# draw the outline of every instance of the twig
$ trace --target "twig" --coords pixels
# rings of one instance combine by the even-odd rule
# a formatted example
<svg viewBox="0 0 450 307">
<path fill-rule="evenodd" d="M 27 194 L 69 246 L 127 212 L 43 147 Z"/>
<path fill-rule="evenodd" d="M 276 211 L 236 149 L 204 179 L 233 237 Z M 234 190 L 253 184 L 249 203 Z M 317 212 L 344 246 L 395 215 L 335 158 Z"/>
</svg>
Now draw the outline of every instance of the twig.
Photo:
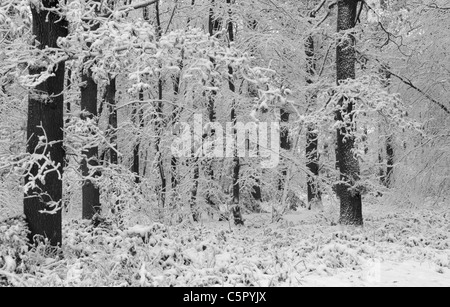
<svg viewBox="0 0 450 307">
<path fill-rule="evenodd" d="M 149 1 L 146 1 L 146 2 L 128 5 L 123 6 L 118 8 L 117 11 L 121 12 L 124 11 L 134 10 L 142 8 L 149 6 L 158 2 L 160 0 L 153 0 Z M 111 17 L 112 14 L 113 16 L 113 11 L 103 14 L 97 16 L 103 18 L 107 18 Z M 95 18 L 82 18 L 82 21 L 90 21 L 94 19 Z"/>
<path fill-rule="evenodd" d="M 375 58 L 373 60 L 382 65 L 385 70 L 405 84 L 407 85 L 421 94 L 429 100 L 438 106 L 444 111 L 448 114 L 450 114 L 450 112 L 449 108 L 429 95 L 412 83 L 412 81 L 405 77 L 400 76 L 400 75 L 395 73 L 379 60 Z M 357 50 L 355 51 L 362 57 L 367 60 L 370 60 L 368 56 Z"/>
<path fill-rule="evenodd" d="M 175 0 L 175 5 L 174 7 L 170 18 L 166 29 L 165 33 L 166 35 L 172 22 L 173 18 L 175 14 L 175 12 L 177 8 L 178 4 L 178 0 Z"/>
</svg>

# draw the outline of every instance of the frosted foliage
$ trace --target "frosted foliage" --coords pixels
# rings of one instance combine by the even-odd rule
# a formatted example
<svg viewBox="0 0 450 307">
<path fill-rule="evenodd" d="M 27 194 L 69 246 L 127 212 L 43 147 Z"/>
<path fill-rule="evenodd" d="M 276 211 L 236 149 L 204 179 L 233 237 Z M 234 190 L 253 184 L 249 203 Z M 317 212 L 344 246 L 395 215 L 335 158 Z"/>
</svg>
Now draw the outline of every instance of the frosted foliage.
<svg viewBox="0 0 450 307">
<path fill-rule="evenodd" d="M 447 286 L 450 279 L 449 203 L 450 195 L 450 106 L 448 98 L 450 63 L 450 8 L 447 0 L 376 0 L 358 1 L 355 27 L 337 33 L 337 1 L 261 1 L 251 0 L 233 1 L 189 0 L 167 1 L 109 1 L 77 0 L 57 1 L 27 0 L 0 0 L 0 286 L 369 286 L 414 285 Z M 29 232 L 23 213 L 24 194 L 33 191 L 33 198 L 48 199 L 48 192 L 40 189 L 52 173 L 63 182 L 63 198 L 50 200 L 44 214 L 62 213 L 63 244 L 55 248 L 42 236 L 34 246 L 27 245 Z M 43 124 L 29 127 L 27 120 L 35 116 L 38 122 L 49 120 L 44 111 L 30 112 L 29 102 L 52 108 L 53 97 L 64 97 L 64 140 L 49 141 Z M 56 49 L 38 44 L 33 33 L 33 14 L 59 15 L 61 22 L 67 22 L 67 36 L 59 37 Z M 338 195 L 361 196 L 364 228 L 340 226 L 342 210 Z M 350 38 L 356 44 L 338 54 L 346 54 L 345 69 L 351 79 L 338 81 L 337 52 Z M 83 202 L 98 191 L 95 216 L 89 220 L 81 220 Z M 46 82 L 65 64 L 64 92 L 51 94 L 54 84 Z M 30 130 L 39 131 L 36 148 L 27 148 Z M 63 143 L 65 163 L 56 163 L 54 149 Z M 339 168 L 338 157 L 345 157 L 352 175 Z M 261 167 L 270 155 L 278 162 L 268 168 Z M 346 152 L 336 152 L 339 141 Z M 90 105 L 93 115 L 80 106 Z M 211 154 L 223 148 L 222 156 Z"/>
</svg>

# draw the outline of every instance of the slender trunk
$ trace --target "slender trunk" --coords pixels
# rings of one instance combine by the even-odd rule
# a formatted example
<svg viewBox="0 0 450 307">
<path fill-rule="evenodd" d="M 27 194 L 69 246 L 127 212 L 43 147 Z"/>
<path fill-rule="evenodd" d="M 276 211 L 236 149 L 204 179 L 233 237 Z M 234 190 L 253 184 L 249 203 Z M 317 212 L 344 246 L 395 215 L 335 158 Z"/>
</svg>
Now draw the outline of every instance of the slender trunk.
<svg viewBox="0 0 450 307">
<path fill-rule="evenodd" d="M 81 119 L 86 120 L 97 116 L 97 85 L 91 76 L 92 72 L 89 68 L 87 72 L 83 72 L 81 77 L 84 84 L 81 88 L 81 98 L 80 105 L 82 112 Z M 100 205 L 100 194 L 99 189 L 90 179 L 84 179 L 82 187 L 82 219 L 91 219 L 97 211 Z M 81 162 L 81 170 L 84 178 L 90 176 L 90 167 L 94 167 L 98 166 L 98 146 L 93 146 L 83 153 L 85 156 Z"/>
<path fill-rule="evenodd" d="M 158 80 L 158 100 L 156 111 L 156 123 L 155 128 L 157 137 L 155 142 L 155 146 L 157 157 L 158 162 L 157 163 L 161 181 L 160 198 L 162 207 L 165 208 L 165 203 L 166 191 L 167 187 L 163 164 L 163 158 L 160 146 L 161 141 L 162 127 L 162 120 L 163 116 L 162 112 L 163 86 L 163 82 L 162 77 L 163 76 L 159 75 Z M 157 39 L 159 40 L 162 34 L 160 16 L 160 1 L 157 1 L 155 6 L 156 16 L 156 25 Z"/>
<path fill-rule="evenodd" d="M 193 212 L 194 220 L 198 220 L 198 212 L 194 209 L 196 205 L 196 199 L 198 192 L 198 188 L 199 170 L 200 166 L 199 163 L 198 158 L 194 158 L 194 185 L 191 194 L 191 208 L 193 208 Z M 212 36 L 219 30 L 220 26 L 220 19 L 214 18 L 214 0 L 211 0 L 211 6 L 209 11 L 208 24 L 208 28 L 210 36 Z M 208 99 L 208 104 L 207 108 L 209 121 L 213 123 L 216 119 L 215 110 L 215 98 L 217 94 L 216 91 L 212 91 Z M 213 180 L 214 178 L 214 174 L 211 163 L 213 161 L 209 158 L 206 162 L 205 173 L 208 179 Z M 207 190 L 205 198 L 207 203 L 212 207 L 215 205 L 211 198 L 210 194 Z M 214 78 L 211 82 L 211 86 L 214 87 L 215 83 Z M 208 135 L 202 135 L 202 141 L 204 141 Z M 215 67 L 215 62 L 213 58 L 210 58 L 210 60 Z M 211 131 L 210 136 L 214 136 L 215 131 Z"/>
<path fill-rule="evenodd" d="M 174 155 L 172 155 L 171 160 L 171 187 L 173 192 L 174 192 L 178 184 L 178 177 L 177 172 L 178 158 Z M 173 89 L 175 99 L 173 99 L 177 102 L 179 94 L 180 88 L 180 83 L 181 71 L 183 67 L 182 61 L 179 65 L 180 69 L 180 74 L 178 75 L 174 78 Z M 181 107 L 177 105 L 177 103 L 175 103 L 173 108 L 172 115 L 172 123 L 171 121 L 172 126 L 172 128 L 177 120 L 178 122 L 178 118 L 181 111 Z"/>
<path fill-rule="evenodd" d="M 239 182 L 240 162 L 239 155 L 238 157 L 236 144 L 234 144 L 233 173 L 232 177 L 233 193 L 233 206 L 232 211 L 234 219 L 234 223 L 237 225 L 243 225 L 244 223 L 242 216 L 240 205 L 240 186 Z M 233 96 L 231 111 L 231 120 L 233 124 L 233 128 L 234 140 L 237 140 L 237 133 L 236 124 L 237 120 L 236 107 L 236 101 Z M 230 21 L 227 24 L 227 28 L 228 36 L 230 43 L 234 42 L 234 30 L 233 23 L 231 19 L 232 15 L 231 8 L 229 10 Z M 233 69 L 230 65 L 228 68 L 229 78 L 229 88 L 232 93 L 235 93 L 236 90 L 233 78 Z M 227 0 L 227 4 L 230 5 L 231 4 L 231 0 Z"/>
<path fill-rule="evenodd" d="M 65 114 L 64 114 L 66 117 L 65 121 L 65 125 L 67 125 L 70 121 L 71 105 L 70 101 L 67 101 L 66 104 Z M 67 80 L 66 87 L 68 92 L 70 92 L 72 85 L 72 73 L 71 69 L 67 69 Z M 64 170 L 69 163 L 69 158 L 67 157 L 67 153 L 64 147 L 63 148 L 63 168 Z"/>
<path fill-rule="evenodd" d="M 196 206 L 196 200 L 198 191 L 199 179 L 199 175 L 198 158 L 194 158 L 195 162 L 194 173 L 193 179 L 194 185 L 191 192 L 191 198 L 190 205 L 194 221 L 197 222 L 199 221 L 199 212 L 197 207 Z"/>
<path fill-rule="evenodd" d="M 387 164 L 385 176 L 382 179 L 384 185 L 389 189 L 392 185 L 392 179 L 394 163 L 394 154 L 395 156 L 394 147 L 394 135 L 391 133 L 387 135 L 385 140 L 386 156 L 386 164 Z M 392 74 L 390 73 L 389 68 L 385 66 L 381 68 L 381 72 L 383 79 L 383 85 L 387 90 L 390 85 Z"/>
<path fill-rule="evenodd" d="M 280 148 L 288 152 L 291 148 L 291 143 L 289 139 L 289 131 L 287 125 L 289 121 L 289 118 L 290 114 L 284 109 L 280 109 L 280 119 L 281 123 L 280 136 Z M 287 167 L 283 165 L 281 172 L 281 177 L 279 180 L 278 185 L 278 189 L 279 191 L 283 191 L 286 178 L 287 174 Z"/>
<path fill-rule="evenodd" d="M 35 235 L 43 236 L 49 239 L 51 245 L 56 246 L 62 244 L 62 221 L 61 210 L 57 210 L 54 214 L 41 213 L 40 210 L 51 210 L 55 209 L 52 205 L 61 206 L 62 196 L 62 181 L 64 152 L 63 148 L 64 104 L 63 92 L 64 88 L 65 63 L 61 62 L 53 71 L 54 75 L 35 87 L 28 97 L 27 142 L 26 151 L 31 154 L 35 153 L 49 155 L 51 159 L 58 166 L 56 171 L 49 172 L 45 177 L 45 181 L 36 180 L 36 187 L 26 191 L 24 201 L 24 211 L 30 232 L 28 236 L 29 241 L 33 242 Z M 57 39 L 68 35 L 68 22 L 58 14 L 37 8 L 31 3 L 32 25 L 32 32 L 40 50 L 47 46 L 51 48 L 57 48 Z M 25 178 L 25 185 L 29 184 L 33 177 L 37 176 L 42 170 L 35 164 Z M 45 0 L 41 2 L 44 7 L 55 9 L 58 5 L 58 1 Z M 46 140 L 51 146 L 36 148 L 45 131 Z M 32 67 L 29 74 L 36 74 L 43 71 L 48 67 Z M 40 164 L 44 162 L 41 159 Z"/>
<path fill-rule="evenodd" d="M 354 126 L 353 103 L 349 101 L 344 101 L 344 96 L 340 102 L 340 108 L 336 113 L 336 120 L 342 122 L 348 117 L 350 121 L 345 123 L 343 127 L 337 130 L 337 138 L 336 159 L 340 175 L 340 179 L 341 183 L 337 185 L 337 193 L 340 199 L 341 206 L 340 213 L 340 224 L 347 225 L 363 225 L 362 208 L 362 197 L 359 191 L 353 187 L 359 179 L 360 170 L 358 161 L 353 152 L 355 145 L 355 138 L 353 135 L 347 136 L 347 131 L 354 131 Z M 351 79 L 355 79 L 355 38 L 352 34 L 347 34 L 338 41 L 336 60 L 337 78 L 338 83 L 343 80 Z M 338 4 L 337 31 L 340 32 L 350 30 L 355 26 L 357 11 L 357 5 L 359 1 L 353 0 L 340 0 Z"/>
<path fill-rule="evenodd" d="M 173 156 L 172 155 L 171 162 L 171 170 L 172 174 L 171 179 L 171 187 L 174 191 L 175 190 L 178 184 L 177 170 L 177 166 L 178 162 L 177 157 Z"/>
<path fill-rule="evenodd" d="M 394 147 L 393 142 L 394 136 L 395 135 L 391 134 L 387 136 L 386 141 L 386 148 L 387 164 L 385 180 L 384 179 L 385 186 L 389 188 L 392 187 L 392 181 L 394 166 Z"/>
<path fill-rule="evenodd" d="M 72 71 L 73 70 L 69 69 L 67 71 L 67 90 L 70 91 L 72 87 Z M 66 104 L 66 117 L 67 115 L 66 123 L 70 122 L 69 121 L 69 117 L 68 116 L 71 112 L 71 105 L 70 101 L 67 101 Z"/>
<path fill-rule="evenodd" d="M 135 175 L 135 183 L 140 183 L 140 137 L 139 137 L 133 149 L 133 156 L 132 171 Z M 142 107 L 141 104 L 137 104 L 139 105 L 135 106 L 132 112 L 132 117 L 137 127 L 138 125 L 142 132 L 143 125 L 144 127 L 143 119 L 143 115 L 141 107 Z M 138 98 L 140 102 L 143 102 L 144 98 L 144 94 L 142 90 L 139 93 L 139 94 Z"/>
<path fill-rule="evenodd" d="M 81 87 L 81 94 L 80 107 L 82 111 L 81 119 L 85 120 L 97 117 L 97 101 L 98 87 L 92 77 L 92 71 L 90 67 L 86 70 L 83 66 L 81 74 L 81 79 L 83 83 Z M 82 219 L 91 219 L 100 207 L 100 192 L 98 187 L 89 179 L 84 179 L 82 186 Z M 84 178 L 88 177 L 90 173 L 90 167 L 94 167 L 98 166 L 98 145 L 90 148 L 82 154 L 86 155 L 81 162 L 81 170 Z M 95 30 L 100 26 L 97 22 L 91 26 L 91 30 Z M 88 41 L 87 45 L 88 49 L 92 44 Z"/>
<path fill-rule="evenodd" d="M 320 208 L 321 196 L 320 189 L 318 185 L 319 167 L 318 138 L 317 125 L 310 123 L 307 128 L 306 143 L 306 153 L 307 167 L 312 175 L 307 175 L 308 208 L 316 207 L 317 204 Z M 313 79 L 316 67 L 315 58 L 315 49 L 313 36 L 311 34 L 307 39 L 305 46 L 305 50 L 307 61 L 307 84 L 313 84 Z M 308 94 L 309 108 L 316 104 L 317 97 L 315 93 Z"/>
<path fill-rule="evenodd" d="M 140 170 L 141 167 L 140 154 L 141 141 L 139 137 L 133 149 L 133 159 L 132 170 L 135 175 L 135 183 L 141 183 Z M 144 100 L 144 94 L 143 90 L 139 90 L 138 98 L 141 103 L 136 106 L 133 111 L 133 115 L 135 123 L 140 127 L 141 131 L 144 127 L 142 103 Z M 143 7 L 143 19 L 147 21 L 150 19 L 148 7 Z M 142 177 L 146 176 L 145 175 L 145 165 L 142 173 Z"/>
<path fill-rule="evenodd" d="M 380 183 L 383 185 L 385 185 L 386 175 L 384 167 L 383 152 L 383 150 L 381 149 L 379 149 L 378 154 L 379 171 L 379 175 Z M 381 195 L 381 193 L 378 194 Z M 381 140 L 381 137 L 380 138 Z"/>
<path fill-rule="evenodd" d="M 106 85 L 105 99 L 109 110 L 109 127 L 108 129 L 111 135 L 110 140 L 111 146 L 114 147 L 110 149 L 110 164 L 118 164 L 118 158 L 117 151 L 118 147 L 117 142 L 117 131 L 118 125 L 117 120 L 116 95 L 116 78 L 111 78 L 109 84 Z"/>
<path fill-rule="evenodd" d="M 214 16 L 214 0 L 211 0 L 211 5 L 209 13 L 208 23 L 208 27 L 210 36 L 213 36 L 220 30 L 221 22 L 222 21 Z M 207 107 L 209 122 L 216 122 L 215 105 L 215 101 L 217 93 L 214 89 L 210 94 Z M 212 166 L 213 159 L 209 159 L 205 162 L 206 164 L 205 174 L 210 182 L 214 182 L 214 172 Z M 212 197 L 208 189 L 207 193 L 205 197 L 207 202 L 211 207 L 215 207 Z M 212 129 L 209 135 L 212 139 L 215 135 L 215 131 L 216 130 Z M 214 78 L 211 81 L 211 87 L 215 87 L 216 85 Z M 214 67 L 216 66 L 214 58 L 209 58 Z"/>
<path fill-rule="evenodd" d="M 317 179 L 319 175 L 319 166 L 318 143 L 318 135 L 315 126 L 309 125 L 307 129 L 307 143 L 306 147 L 307 167 L 309 171 L 314 175 L 312 176 L 308 175 L 307 178 L 308 204 L 310 210 L 314 204 L 321 201 L 321 194 L 320 189 L 318 185 Z"/>
<path fill-rule="evenodd" d="M 190 15 L 187 20 L 187 27 L 188 29 L 191 25 L 191 20 L 192 22 Z M 195 0 L 192 0 L 191 3 L 192 8 L 195 4 Z"/>
<path fill-rule="evenodd" d="M 163 156 L 161 150 L 161 139 L 162 127 L 161 123 L 162 117 L 162 80 L 160 79 L 158 83 L 159 99 L 156 112 L 157 112 L 157 122 L 155 126 L 156 130 L 157 138 L 155 144 L 155 148 L 157 156 L 157 161 L 161 182 L 161 188 L 160 190 L 161 204 L 163 208 L 165 205 L 166 185 L 166 180 L 164 171 L 163 160 Z"/>
<path fill-rule="evenodd" d="M 256 175 L 258 176 L 253 176 L 251 177 L 254 181 L 255 182 L 252 188 L 251 194 L 254 199 L 257 203 L 256 208 L 259 212 L 260 206 L 259 202 L 263 201 L 262 200 L 261 184 L 260 175 L 260 174 Z M 257 88 L 253 85 L 249 83 L 249 96 L 253 98 L 257 98 L 258 96 Z M 248 25 L 251 30 L 255 31 L 259 23 L 255 20 L 251 20 Z M 256 46 L 251 46 L 250 51 L 251 56 L 255 56 L 256 52 Z M 259 144 L 257 144 L 257 156 L 259 156 Z M 248 148 L 250 148 L 250 144 L 248 144 Z M 258 170 L 258 174 L 261 171 L 259 170 Z M 248 17 L 251 18 L 251 16 Z"/>
</svg>

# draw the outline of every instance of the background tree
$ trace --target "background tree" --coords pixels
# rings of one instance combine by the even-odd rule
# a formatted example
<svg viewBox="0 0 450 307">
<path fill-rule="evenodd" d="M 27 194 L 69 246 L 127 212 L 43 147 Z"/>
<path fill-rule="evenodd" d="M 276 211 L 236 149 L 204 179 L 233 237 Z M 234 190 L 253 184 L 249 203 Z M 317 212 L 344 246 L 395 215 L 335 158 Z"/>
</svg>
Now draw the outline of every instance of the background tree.
<svg viewBox="0 0 450 307">
<path fill-rule="evenodd" d="M 40 74 L 46 70 L 54 75 L 37 85 L 29 95 L 27 129 L 27 152 L 37 158 L 37 162 L 30 170 L 25 179 L 26 192 L 24 202 L 24 211 L 30 231 L 29 238 L 31 242 L 38 235 L 49 239 L 51 245 L 59 245 L 62 241 L 62 217 L 60 208 L 62 199 L 62 178 L 63 171 L 62 166 L 64 162 L 63 137 L 64 84 L 65 68 L 63 60 L 56 65 L 46 63 L 36 64 L 30 68 L 30 75 Z M 35 46 L 39 49 L 58 48 L 57 40 L 61 37 L 65 37 L 68 33 L 66 20 L 51 10 L 58 9 L 58 1 L 45 0 L 40 4 L 31 4 L 32 22 L 32 31 L 35 38 Z M 48 172 L 43 181 L 41 175 L 43 171 Z M 51 211 L 52 213 L 44 213 L 40 211 Z M 51 66 L 49 71 L 45 64 Z"/>
<path fill-rule="evenodd" d="M 82 119 L 97 120 L 98 113 L 97 108 L 98 87 L 95 81 L 92 77 L 92 71 L 89 65 L 84 65 L 81 74 L 81 79 L 82 83 L 81 88 L 80 106 Z M 100 194 L 99 189 L 92 180 L 87 179 L 83 182 L 82 189 L 82 219 L 91 219 L 99 209 L 100 205 Z M 81 164 L 82 176 L 89 178 L 90 176 L 90 168 L 98 166 L 98 146 L 90 147 L 86 152 L 86 157 L 82 160 Z M 90 29 L 95 30 L 99 25 L 97 21 L 90 25 Z M 98 6 L 96 6 L 94 10 L 99 13 Z M 87 42 L 87 48 L 91 46 L 91 42 Z M 87 57 L 85 64 L 90 60 Z M 95 5 L 98 5 L 99 1 L 96 1 Z"/>
<path fill-rule="evenodd" d="M 342 1 L 339 15 L 336 1 L 280 1 L 260 2 L 249 0 L 239 2 L 210 0 L 158 2 L 159 14 L 154 15 L 156 1 L 117 2 L 98 13 L 91 9 L 94 2 L 65 1 L 59 14 L 70 21 L 70 34 L 59 39 L 59 48 L 36 49 L 27 45 L 30 14 L 21 9 L 22 1 L 6 0 L 0 4 L 1 51 L 0 80 L 1 121 L 11 128 L 11 136 L 0 143 L 0 169 L 6 176 L 0 187 L 9 207 L 17 206 L 20 179 L 41 156 L 26 155 L 21 123 L 26 117 L 23 99 L 29 89 L 54 77 L 45 70 L 37 76 L 30 76 L 25 69 L 29 63 L 50 63 L 49 67 L 59 67 L 58 62 L 70 65 L 70 86 L 64 88 L 65 101 L 71 105 L 66 117 L 64 144 L 68 157 L 63 178 L 67 217 L 78 216 L 83 196 L 79 188 L 82 183 L 91 182 L 99 189 L 104 216 L 115 217 L 110 209 L 120 202 L 125 223 L 156 221 L 174 223 L 192 218 L 191 203 L 201 218 L 204 212 L 220 211 L 227 215 L 226 204 L 239 196 L 240 213 L 259 212 L 291 202 L 291 209 L 321 195 L 327 209 L 334 208 L 339 201 L 331 187 L 343 188 L 346 208 L 358 208 L 358 196 L 366 202 L 414 202 L 418 199 L 443 199 L 449 183 L 445 171 L 448 160 L 448 105 L 445 99 L 448 67 L 446 37 L 436 30 L 447 23 L 445 2 L 417 1 L 413 4 L 402 1 Z M 273 169 L 261 169 L 264 148 L 257 146 L 258 158 L 239 157 L 239 165 L 230 159 L 213 159 L 207 156 L 174 158 L 170 145 L 180 136 L 172 133 L 173 123 L 193 123 L 194 114 L 225 127 L 227 122 L 280 122 L 280 109 L 289 114 L 289 120 L 282 123 L 289 136 L 291 150 L 281 150 L 281 163 Z M 102 93 L 115 77 L 114 104 L 109 104 L 101 98 L 97 122 L 88 118 L 80 119 L 85 101 L 78 89 L 86 77 L 80 72 L 87 72 Z M 101 165 L 90 165 L 81 173 L 79 165 L 90 149 L 96 147 L 109 155 L 100 158 Z M 214 144 L 216 135 L 206 128 L 201 135 L 203 143 Z M 171 187 L 170 201 L 161 206 L 161 194 Z M 280 202 L 279 183 L 280 173 L 285 173 L 283 196 Z M 390 170 L 389 190 L 380 181 Z M 118 163 L 103 163 L 116 153 Z M 110 114 L 115 114 L 118 124 L 109 124 Z M 347 15 L 342 13 L 344 4 L 352 7 Z M 163 189 L 162 179 L 172 181 Z M 337 37 L 335 23 L 341 24 Z M 337 59 L 333 51 L 338 43 Z M 14 26 L 18 19 L 24 24 Z"/>
</svg>

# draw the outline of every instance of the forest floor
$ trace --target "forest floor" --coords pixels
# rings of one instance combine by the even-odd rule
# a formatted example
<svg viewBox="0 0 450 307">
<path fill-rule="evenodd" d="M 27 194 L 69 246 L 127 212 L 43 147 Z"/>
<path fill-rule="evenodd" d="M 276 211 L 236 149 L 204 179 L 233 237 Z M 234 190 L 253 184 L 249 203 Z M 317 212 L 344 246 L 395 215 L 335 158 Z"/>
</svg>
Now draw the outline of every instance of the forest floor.
<svg viewBox="0 0 450 307">
<path fill-rule="evenodd" d="M 157 223 L 149 225 L 136 225 L 123 231 L 107 225 L 95 228 L 87 222 L 81 222 L 76 220 L 66 221 L 64 227 L 64 245 L 58 256 L 52 255 L 42 246 L 32 251 L 26 251 L 21 223 L 0 226 L 0 285 L 25 286 L 450 286 L 450 214 L 449 205 L 443 205 L 418 208 L 399 208 L 377 205 L 367 205 L 364 209 L 365 223 L 364 228 L 344 228 L 335 224 L 331 219 L 337 212 L 316 212 L 303 209 L 285 215 L 282 220 L 272 223 L 270 213 L 245 215 L 245 226 L 235 226 L 228 222 L 217 222 L 206 218 L 199 224 L 187 223 L 181 226 L 167 226 Z"/>
</svg>

